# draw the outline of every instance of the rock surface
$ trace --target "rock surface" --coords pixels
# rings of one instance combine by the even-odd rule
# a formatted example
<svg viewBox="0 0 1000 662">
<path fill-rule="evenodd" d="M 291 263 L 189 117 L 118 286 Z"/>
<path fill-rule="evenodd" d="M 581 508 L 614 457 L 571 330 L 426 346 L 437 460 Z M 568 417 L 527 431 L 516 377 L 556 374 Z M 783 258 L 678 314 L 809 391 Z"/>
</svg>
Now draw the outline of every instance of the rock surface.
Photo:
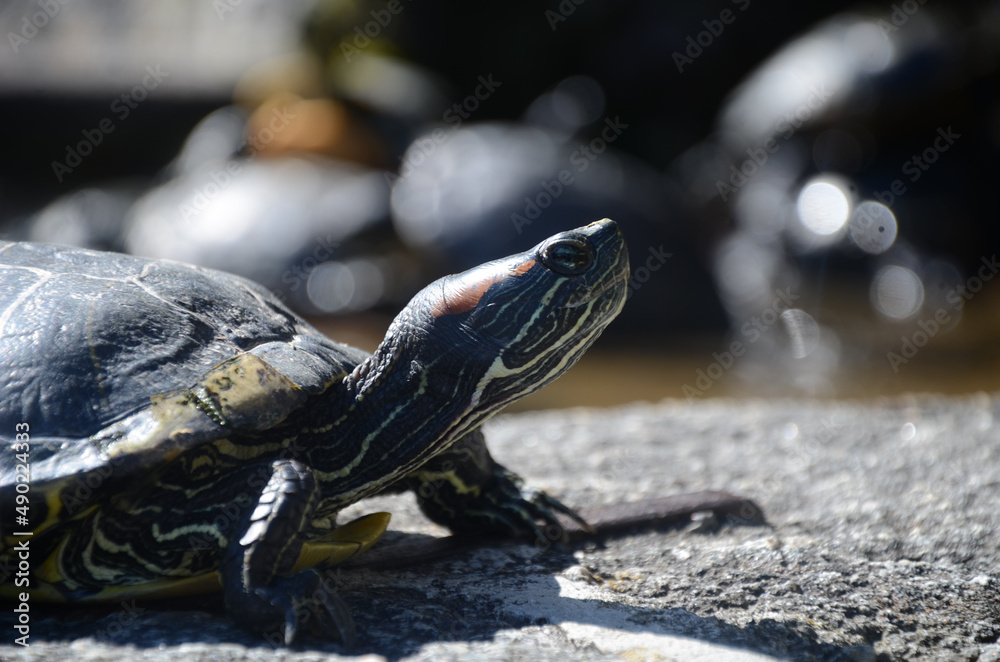
<svg viewBox="0 0 1000 662">
<path fill-rule="evenodd" d="M 763 507 L 769 526 L 700 522 L 557 546 L 492 541 L 433 563 L 395 569 L 345 568 L 330 579 L 355 615 L 360 642 L 353 651 L 308 635 L 291 647 L 273 646 L 266 638 L 235 627 L 224 617 L 218 598 L 159 604 L 128 603 L 104 608 L 57 610 L 32 604 L 30 648 L 14 645 L 13 615 L 7 607 L 0 614 L 0 660 L 213 660 L 224 662 L 263 660 L 613 660 L 1000 660 L 1000 398 L 976 395 L 956 398 L 917 396 L 866 403 L 802 401 L 676 401 L 611 409 L 580 409 L 507 416 L 488 423 L 487 434 L 496 459 L 575 507 L 585 508 L 688 491 L 721 488 L 750 498 Z M 384 509 L 394 512 L 392 531 L 379 545 L 395 545 L 446 532 L 422 518 L 411 495 L 378 498 L 351 508 L 352 515 Z"/>
</svg>

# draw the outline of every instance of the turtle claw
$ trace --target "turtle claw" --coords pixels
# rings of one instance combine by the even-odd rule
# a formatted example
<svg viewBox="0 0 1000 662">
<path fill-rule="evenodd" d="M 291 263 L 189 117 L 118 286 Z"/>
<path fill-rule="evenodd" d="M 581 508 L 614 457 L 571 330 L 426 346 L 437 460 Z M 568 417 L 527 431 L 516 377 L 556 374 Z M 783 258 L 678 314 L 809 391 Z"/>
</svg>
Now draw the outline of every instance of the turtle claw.
<svg viewBox="0 0 1000 662">
<path fill-rule="evenodd" d="M 512 534 L 519 535 L 526 533 L 534 533 L 537 544 L 547 546 L 552 542 L 568 542 L 568 534 L 555 513 L 562 513 L 580 525 L 584 530 L 592 531 L 592 527 L 574 511 L 556 498 L 538 489 L 525 487 L 521 478 L 508 470 L 501 468 L 495 475 L 496 487 L 487 498 L 495 501 L 497 507 L 512 512 L 513 517 L 505 518 Z M 539 527 L 538 520 L 544 523 Z"/>
<path fill-rule="evenodd" d="M 527 495 L 526 500 L 537 506 L 542 513 L 541 519 L 558 523 L 553 510 L 565 515 L 577 524 L 585 531 L 592 534 L 596 532 L 592 526 L 575 511 L 556 498 L 542 491 L 531 488 L 521 488 L 522 494 Z M 564 529 L 563 534 L 567 534 Z"/>
<path fill-rule="evenodd" d="M 556 514 L 561 512 L 587 532 L 593 531 L 589 524 L 562 502 L 540 490 L 525 486 L 521 478 L 498 463 L 489 455 L 482 432 L 477 429 L 456 442 L 452 447 L 407 477 L 406 485 L 417 494 L 420 507 L 430 519 L 451 529 L 454 533 L 463 535 L 502 534 L 513 536 L 534 536 L 538 545 L 547 548 L 553 542 L 566 542 L 569 536 Z"/>
<path fill-rule="evenodd" d="M 455 532 L 461 534 L 500 533 L 518 537 L 527 535 L 534 537 L 537 546 L 548 547 L 553 542 L 568 542 L 568 534 L 557 516 L 557 512 L 566 515 L 586 530 L 592 530 L 589 524 L 562 502 L 540 490 L 524 486 L 523 481 L 520 477 L 497 464 L 492 477 L 486 485 L 480 486 L 481 493 L 474 501 L 463 504 L 460 517 L 446 523 Z"/>
<path fill-rule="evenodd" d="M 293 643 L 300 631 L 300 626 L 307 624 L 313 633 L 324 634 L 336 631 L 346 646 L 351 647 L 356 643 L 356 629 L 348 608 L 317 572 L 310 569 L 289 577 L 275 578 L 269 585 L 256 587 L 247 591 L 250 602 L 235 608 L 229 607 L 230 611 L 251 621 L 260 622 L 266 621 L 273 626 L 274 620 L 283 620 L 282 632 L 284 644 L 289 645 Z"/>
<path fill-rule="evenodd" d="M 289 645 L 294 641 L 297 630 L 297 617 L 294 608 L 289 608 L 286 612 L 285 616 L 284 639 L 285 644 Z"/>
<path fill-rule="evenodd" d="M 318 620 L 322 622 L 321 629 L 327 633 L 334 629 L 338 633 L 342 642 L 348 647 L 353 648 L 357 642 L 356 631 L 353 619 L 347 606 L 335 593 L 328 593 L 324 591 L 320 597 L 320 605 L 322 609 L 317 611 Z"/>
</svg>

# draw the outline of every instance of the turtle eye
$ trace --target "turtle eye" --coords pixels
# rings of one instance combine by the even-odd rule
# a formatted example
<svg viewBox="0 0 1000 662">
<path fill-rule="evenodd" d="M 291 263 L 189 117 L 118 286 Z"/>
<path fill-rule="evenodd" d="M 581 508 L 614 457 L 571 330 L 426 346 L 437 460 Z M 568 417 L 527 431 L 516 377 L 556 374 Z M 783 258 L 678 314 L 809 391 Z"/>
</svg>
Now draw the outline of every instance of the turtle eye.
<svg viewBox="0 0 1000 662">
<path fill-rule="evenodd" d="M 581 237 L 566 237 L 558 239 L 546 244 L 540 252 L 541 260 L 546 267 L 562 275 L 576 275 L 584 272 L 590 268 L 594 262 L 594 252 L 590 242 Z"/>
</svg>

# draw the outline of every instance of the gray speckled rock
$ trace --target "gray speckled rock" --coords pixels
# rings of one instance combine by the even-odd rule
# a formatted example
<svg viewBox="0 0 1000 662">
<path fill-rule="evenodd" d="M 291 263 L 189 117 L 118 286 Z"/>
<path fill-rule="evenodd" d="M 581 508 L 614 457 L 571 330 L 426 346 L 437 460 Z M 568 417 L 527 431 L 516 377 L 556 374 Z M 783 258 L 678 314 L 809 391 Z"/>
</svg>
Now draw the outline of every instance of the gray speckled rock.
<svg viewBox="0 0 1000 662">
<path fill-rule="evenodd" d="M 673 401 L 608 410 L 580 409 L 503 417 L 488 425 L 495 457 L 574 506 L 587 507 L 693 490 L 725 489 L 751 498 L 763 507 L 771 526 L 725 526 L 703 534 L 694 527 L 641 531 L 560 549 L 505 542 L 491 543 L 428 565 L 392 570 L 344 569 L 330 580 L 354 611 L 362 642 L 353 653 L 367 660 L 770 660 L 1000 660 L 1000 457 L 1000 399 L 979 395 L 960 398 L 912 397 L 869 403 L 793 401 Z M 53 612 L 34 605 L 30 649 L 13 645 L 11 612 L 0 613 L 0 658 L 14 660 L 119 660 L 126 656 L 152 660 L 327 660 L 350 654 L 337 644 L 309 638 L 289 649 L 230 625 L 215 599 L 168 606 L 138 605 Z M 385 545 L 444 532 L 421 517 L 411 496 L 379 498 L 351 508 L 354 513 L 391 508 L 395 517 Z"/>
</svg>

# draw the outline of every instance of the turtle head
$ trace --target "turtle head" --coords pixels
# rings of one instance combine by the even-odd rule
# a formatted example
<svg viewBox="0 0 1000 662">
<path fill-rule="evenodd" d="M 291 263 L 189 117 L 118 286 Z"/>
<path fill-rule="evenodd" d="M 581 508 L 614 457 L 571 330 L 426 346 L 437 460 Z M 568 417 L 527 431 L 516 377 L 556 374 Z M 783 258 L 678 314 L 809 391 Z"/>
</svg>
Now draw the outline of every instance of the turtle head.
<svg viewBox="0 0 1000 662">
<path fill-rule="evenodd" d="M 493 385 L 482 395 L 503 393 L 503 402 L 531 393 L 569 369 L 624 305 L 628 272 L 627 250 L 617 224 L 606 219 L 584 227 L 554 235 L 528 251 L 488 263 L 456 275 L 443 278 L 424 291 L 428 327 L 452 343 L 466 360 L 473 358 L 486 369 L 482 380 Z"/>
<path fill-rule="evenodd" d="M 569 369 L 620 311 L 625 301 L 629 270 L 626 245 L 616 224 L 608 219 L 553 236 L 528 251 L 437 280 L 419 292 L 397 316 L 376 351 L 343 380 L 343 393 L 353 400 L 349 425 L 357 425 L 357 432 L 341 428 L 337 451 L 345 454 L 350 439 L 356 440 L 358 459 L 368 452 L 382 460 L 366 464 L 363 471 L 350 473 L 353 488 L 342 482 L 340 489 L 355 496 L 369 489 L 378 489 L 409 472 L 469 432 L 508 403 L 536 391 Z M 391 476 L 386 477 L 384 465 L 391 458 Z"/>
<path fill-rule="evenodd" d="M 465 272 L 439 279 L 419 292 L 395 319 L 378 349 L 344 380 L 344 387 L 364 413 L 355 420 L 377 422 L 377 439 L 368 434 L 364 442 L 378 448 L 383 457 L 393 457 L 400 475 L 466 434 L 508 403 L 536 391 L 569 369 L 620 311 L 625 301 L 629 271 L 626 245 L 616 224 L 608 219 L 553 236 L 528 251 L 481 265 Z"/>
<path fill-rule="evenodd" d="M 374 359 L 392 373 L 408 372 L 410 380 L 418 378 L 424 405 L 430 405 L 466 431 L 509 402 L 536 391 L 570 368 L 619 312 L 624 304 L 629 270 L 626 246 L 616 223 L 606 219 L 584 227 L 554 235 L 528 251 L 481 265 L 462 273 L 438 279 L 418 294 L 395 320 Z"/>
</svg>

